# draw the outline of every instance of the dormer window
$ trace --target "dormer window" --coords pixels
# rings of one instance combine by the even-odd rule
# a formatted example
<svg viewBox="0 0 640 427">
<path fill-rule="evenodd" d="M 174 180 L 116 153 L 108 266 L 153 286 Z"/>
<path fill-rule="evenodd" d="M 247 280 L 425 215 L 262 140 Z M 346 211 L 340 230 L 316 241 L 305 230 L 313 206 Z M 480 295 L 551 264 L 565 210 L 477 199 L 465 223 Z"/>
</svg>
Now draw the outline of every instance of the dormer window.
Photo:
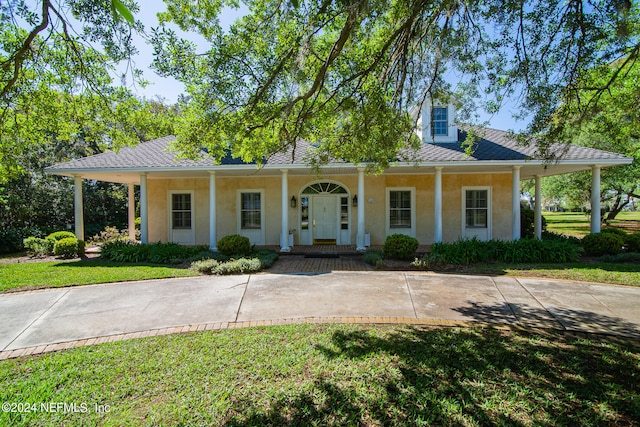
<svg viewBox="0 0 640 427">
<path fill-rule="evenodd" d="M 432 110 L 432 120 L 431 120 L 433 136 L 448 136 L 448 107 L 433 107 Z"/>
<path fill-rule="evenodd" d="M 458 129 L 456 123 L 456 109 L 454 101 L 439 101 L 434 105 L 428 99 L 422 107 L 420 116 L 417 121 L 417 132 L 423 143 L 453 143 L 458 142 Z"/>
</svg>

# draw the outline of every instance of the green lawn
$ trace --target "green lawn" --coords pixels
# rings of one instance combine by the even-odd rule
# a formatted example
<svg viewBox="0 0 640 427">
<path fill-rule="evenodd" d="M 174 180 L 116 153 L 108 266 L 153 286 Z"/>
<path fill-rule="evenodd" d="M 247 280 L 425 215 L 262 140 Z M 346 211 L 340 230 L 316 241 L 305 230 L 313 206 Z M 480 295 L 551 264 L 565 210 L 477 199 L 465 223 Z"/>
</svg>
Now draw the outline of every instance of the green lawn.
<svg viewBox="0 0 640 427">
<path fill-rule="evenodd" d="M 164 278 L 192 276 L 198 274 L 187 269 L 148 264 L 132 264 L 112 262 L 95 259 L 91 260 L 82 260 L 58 262 L 37 262 L 0 264 L 0 292 L 17 289 L 73 286 L 91 284 Z"/>
<path fill-rule="evenodd" d="M 536 277 L 550 279 L 558 279 L 576 281 L 582 281 L 621 285 L 640 286 L 640 264 L 589 262 L 578 262 L 569 264 L 505 264 L 501 263 L 491 264 L 476 264 L 461 269 L 463 273 L 476 274 L 505 275 L 515 277 Z"/>
<path fill-rule="evenodd" d="M 547 224 L 547 231 L 581 238 L 590 233 L 590 216 L 584 213 L 574 212 L 542 212 Z M 609 226 L 623 229 L 628 232 L 640 232 L 640 212 L 622 212 L 617 215 L 616 219 L 608 222 L 608 224 L 603 224 L 603 228 Z"/>
<path fill-rule="evenodd" d="M 215 331 L 131 340 L 0 362 L 0 401 L 9 404 L 0 414 L 0 425 L 23 426 L 76 425 L 184 425 L 272 426 L 289 425 L 413 425 L 634 425 L 640 418 L 640 349 L 622 342 L 607 343 L 561 334 L 544 335 L 475 328 L 432 329 L 396 326 L 316 325 L 296 325 Z M 24 404 L 34 404 L 34 410 L 25 411 Z M 55 412 L 49 409 L 50 402 L 58 403 Z"/>
</svg>

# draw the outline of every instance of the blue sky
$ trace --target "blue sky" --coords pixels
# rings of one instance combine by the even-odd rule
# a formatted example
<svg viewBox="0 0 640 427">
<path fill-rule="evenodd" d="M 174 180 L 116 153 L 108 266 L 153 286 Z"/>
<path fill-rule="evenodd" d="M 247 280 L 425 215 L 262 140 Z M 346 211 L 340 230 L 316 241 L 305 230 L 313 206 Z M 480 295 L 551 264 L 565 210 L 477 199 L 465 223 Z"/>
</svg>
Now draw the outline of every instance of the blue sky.
<svg viewBox="0 0 640 427">
<path fill-rule="evenodd" d="M 135 59 L 135 65 L 144 72 L 144 78 L 152 83 L 144 88 L 134 86 L 130 88 L 139 96 L 143 96 L 147 98 L 152 98 L 159 96 L 171 103 L 176 102 L 179 95 L 185 91 L 183 84 L 172 78 L 164 78 L 157 75 L 150 67 L 153 60 L 153 48 L 142 39 L 138 37 L 136 43 L 138 49 L 140 53 Z M 507 103 L 498 114 L 491 116 L 481 114 L 481 119 L 489 121 L 489 126 L 497 129 L 518 131 L 524 129 L 528 123 L 514 120 L 512 116 L 517 107 L 513 101 Z M 147 32 L 158 24 L 157 13 L 164 10 L 164 3 L 155 1 L 142 4 L 140 10 L 136 15 L 136 19 L 142 21 Z M 235 10 L 229 9 L 221 15 L 220 20 L 222 27 L 228 27 L 237 17 L 242 16 L 245 10 Z M 203 51 L 207 48 L 206 41 L 197 34 L 180 32 L 176 27 L 172 28 L 186 39 L 194 41 L 197 45 L 201 46 Z"/>
</svg>

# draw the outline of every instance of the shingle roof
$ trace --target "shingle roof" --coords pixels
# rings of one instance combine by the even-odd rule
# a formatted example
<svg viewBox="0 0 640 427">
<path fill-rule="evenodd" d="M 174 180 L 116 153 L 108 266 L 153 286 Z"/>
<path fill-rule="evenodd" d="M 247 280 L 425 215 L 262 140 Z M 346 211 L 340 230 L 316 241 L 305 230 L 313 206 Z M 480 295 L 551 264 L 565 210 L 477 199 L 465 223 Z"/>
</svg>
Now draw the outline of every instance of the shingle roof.
<svg viewBox="0 0 640 427">
<path fill-rule="evenodd" d="M 203 151 L 200 153 L 201 157 L 195 160 L 178 158 L 176 152 L 170 151 L 169 144 L 175 140 L 175 136 L 167 136 L 142 143 L 136 146 L 123 148 L 117 152 L 108 152 L 62 163 L 46 168 L 51 172 L 62 172 L 66 170 L 117 169 L 159 169 L 205 168 L 214 167 L 216 162 Z M 537 158 L 534 146 L 520 146 L 508 132 L 485 128 L 478 133 L 483 136 L 476 144 L 472 155 L 468 156 L 458 143 L 422 143 L 419 150 L 405 153 L 402 160 L 422 163 L 504 161 L 523 161 Z M 554 153 L 562 153 L 562 160 L 585 161 L 600 161 L 624 159 L 623 155 L 591 148 L 559 144 L 554 147 Z M 291 150 L 275 154 L 265 160 L 267 165 L 304 164 L 304 156 L 312 146 L 308 142 L 298 142 L 293 157 Z M 229 156 L 222 160 L 222 165 L 244 165 L 243 161 Z M 465 131 L 459 131 L 459 141 L 463 141 L 467 135 Z"/>
</svg>

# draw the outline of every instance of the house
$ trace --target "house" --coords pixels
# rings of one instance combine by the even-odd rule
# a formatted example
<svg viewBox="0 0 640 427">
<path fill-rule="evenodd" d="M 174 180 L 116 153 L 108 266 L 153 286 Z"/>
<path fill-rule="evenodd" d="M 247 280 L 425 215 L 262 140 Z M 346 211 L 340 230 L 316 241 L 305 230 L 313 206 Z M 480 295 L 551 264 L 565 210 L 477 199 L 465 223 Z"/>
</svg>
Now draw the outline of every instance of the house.
<svg viewBox="0 0 640 427">
<path fill-rule="evenodd" d="M 141 242 L 168 241 L 189 245 L 206 244 L 215 249 L 218 238 L 231 234 L 245 235 L 255 245 L 279 245 L 283 252 L 290 251 L 293 245 L 333 244 L 354 246 L 361 251 L 371 244 L 382 245 L 389 234 L 402 233 L 412 236 L 425 245 L 468 238 L 512 240 L 520 238 L 520 180 L 536 178 L 536 235 L 541 233 L 540 177 L 585 170 L 592 170 L 592 211 L 600 212 L 600 170 L 604 167 L 630 164 L 633 160 L 618 154 L 577 146 L 558 146 L 564 153 L 561 159 L 552 163 L 535 157 L 535 148 L 519 146 L 507 132 L 484 128 L 471 156 L 467 155 L 459 142 L 466 138 L 466 131 L 456 125 L 454 105 L 450 104 L 424 107 L 419 121 L 421 142 L 420 149 L 412 153 L 409 160 L 396 162 L 380 175 L 367 174 L 365 166 L 344 162 L 335 162 L 321 168 L 320 172 L 313 171 L 302 159 L 310 144 L 299 143 L 294 151 L 274 155 L 260 168 L 229 157 L 217 165 L 205 154 L 198 160 L 179 159 L 167 147 L 176 137 L 168 136 L 122 149 L 51 166 L 45 172 L 75 178 L 75 196 L 76 236 L 83 238 L 82 180 L 87 179 L 129 184 L 130 229 L 133 229 L 133 197 L 135 184 L 140 186 Z M 591 226 L 592 233 L 600 230 L 599 217 L 594 215 Z"/>
</svg>

